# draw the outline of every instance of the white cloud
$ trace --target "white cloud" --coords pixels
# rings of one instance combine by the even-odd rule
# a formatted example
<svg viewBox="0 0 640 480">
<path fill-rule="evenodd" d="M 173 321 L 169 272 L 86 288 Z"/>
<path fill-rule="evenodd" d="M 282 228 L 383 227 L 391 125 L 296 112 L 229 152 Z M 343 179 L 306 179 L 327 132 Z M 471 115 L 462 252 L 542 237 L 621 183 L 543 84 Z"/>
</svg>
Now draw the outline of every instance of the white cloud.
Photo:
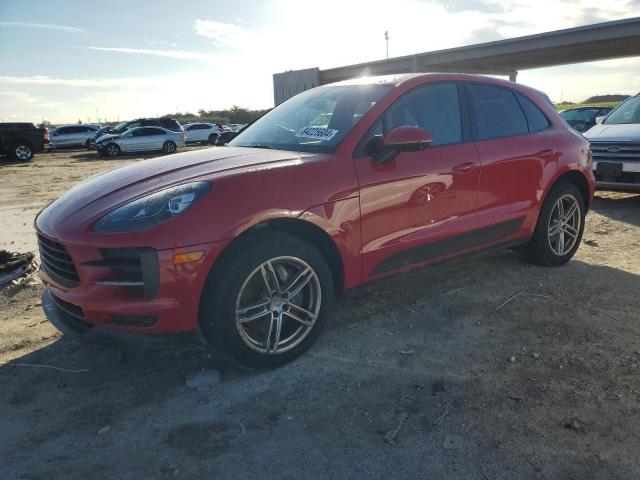
<svg viewBox="0 0 640 480">
<path fill-rule="evenodd" d="M 254 35 L 251 31 L 237 25 L 213 20 L 206 20 L 196 19 L 194 23 L 194 29 L 197 34 L 212 39 L 218 45 L 233 47 L 242 47 L 249 46 L 254 39 Z"/>
<path fill-rule="evenodd" d="M 0 76 L 0 85 L 24 85 L 47 86 L 84 87 L 92 88 L 133 86 L 146 85 L 155 81 L 159 77 L 144 77 L 122 78 L 98 79 L 93 78 L 78 79 L 60 78 L 45 76 L 25 76 L 21 77 L 15 76 Z"/>
<path fill-rule="evenodd" d="M 81 28 L 74 27 L 61 25 L 49 24 L 34 23 L 22 22 L 0 22 L 0 27 L 9 27 L 26 28 L 47 29 L 54 30 L 63 31 L 71 33 L 82 33 L 86 31 Z"/>
<path fill-rule="evenodd" d="M 192 60 L 205 63 L 214 63 L 220 59 L 217 56 L 198 52 L 178 50 L 164 50 L 154 49 L 132 48 L 108 47 L 101 47 L 91 46 L 87 49 L 98 51 L 145 55 L 164 57 L 182 60 Z"/>
</svg>

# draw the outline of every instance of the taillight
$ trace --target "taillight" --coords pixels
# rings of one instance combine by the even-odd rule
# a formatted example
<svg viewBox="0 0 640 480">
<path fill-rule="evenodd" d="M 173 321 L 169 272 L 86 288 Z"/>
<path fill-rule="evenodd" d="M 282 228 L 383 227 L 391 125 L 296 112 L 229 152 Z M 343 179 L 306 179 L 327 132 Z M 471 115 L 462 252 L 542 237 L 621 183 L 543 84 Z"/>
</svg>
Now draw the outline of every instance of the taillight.
<svg viewBox="0 0 640 480">
<path fill-rule="evenodd" d="M 44 130 L 44 140 L 48 141 L 49 139 L 49 131 L 47 127 L 45 127 Z"/>
<path fill-rule="evenodd" d="M 186 134 L 183 132 L 182 131 L 181 137 L 183 141 L 186 141 Z"/>
</svg>

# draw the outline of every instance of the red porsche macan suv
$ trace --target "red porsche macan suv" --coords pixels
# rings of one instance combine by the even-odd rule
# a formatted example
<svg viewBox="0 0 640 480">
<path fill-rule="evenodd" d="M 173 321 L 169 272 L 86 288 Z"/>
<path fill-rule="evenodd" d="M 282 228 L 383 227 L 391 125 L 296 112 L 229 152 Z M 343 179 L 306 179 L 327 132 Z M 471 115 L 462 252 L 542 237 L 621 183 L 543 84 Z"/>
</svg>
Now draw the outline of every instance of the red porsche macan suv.
<svg viewBox="0 0 640 480">
<path fill-rule="evenodd" d="M 588 142 L 561 119 L 543 94 L 528 87 L 497 79 L 461 74 L 420 74 L 359 79 L 315 88 L 300 94 L 269 112 L 240 134 L 229 145 L 145 161 L 94 176 L 73 188 L 41 212 L 35 221 L 42 261 L 43 307 L 50 320 L 63 332 L 89 336 L 113 333 L 173 333 L 200 330 L 217 352 L 241 364 L 256 367 L 274 366 L 292 360 L 314 342 L 328 317 L 334 296 L 365 282 L 462 254 L 498 246 L 517 246 L 535 264 L 553 266 L 568 262 L 579 246 L 594 186 Z"/>
</svg>

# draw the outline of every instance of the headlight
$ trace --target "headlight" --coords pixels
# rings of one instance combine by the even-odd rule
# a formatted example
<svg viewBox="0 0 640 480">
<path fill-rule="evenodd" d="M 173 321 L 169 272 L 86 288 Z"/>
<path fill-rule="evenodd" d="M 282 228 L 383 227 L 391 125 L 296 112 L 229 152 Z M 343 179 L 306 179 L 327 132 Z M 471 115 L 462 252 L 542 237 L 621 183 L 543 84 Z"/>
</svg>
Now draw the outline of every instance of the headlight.
<svg viewBox="0 0 640 480">
<path fill-rule="evenodd" d="M 140 198 L 122 206 L 104 216 L 94 224 L 92 230 L 101 233 L 127 232 L 143 230 L 154 227 L 181 214 L 202 197 L 210 190 L 210 183 L 203 181 L 199 181 L 166 189 Z"/>
</svg>

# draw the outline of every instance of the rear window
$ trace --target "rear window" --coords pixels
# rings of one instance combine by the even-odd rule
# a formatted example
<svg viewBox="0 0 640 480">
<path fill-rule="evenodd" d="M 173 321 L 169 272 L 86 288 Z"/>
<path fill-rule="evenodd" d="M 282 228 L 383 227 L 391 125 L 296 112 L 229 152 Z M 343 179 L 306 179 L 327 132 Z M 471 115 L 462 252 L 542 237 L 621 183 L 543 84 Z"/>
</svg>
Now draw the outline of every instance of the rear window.
<svg viewBox="0 0 640 480">
<path fill-rule="evenodd" d="M 180 125 L 176 120 L 172 119 L 165 118 L 161 118 L 159 122 L 159 125 L 165 128 L 169 129 L 173 131 L 177 131 L 181 130 L 182 127 Z"/>
<path fill-rule="evenodd" d="M 521 107 L 512 91 L 504 88 L 481 84 L 470 83 L 468 84 L 474 115 L 476 136 L 478 140 L 485 140 L 527 134 L 529 130 L 527 120 Z"/>
</svg>

